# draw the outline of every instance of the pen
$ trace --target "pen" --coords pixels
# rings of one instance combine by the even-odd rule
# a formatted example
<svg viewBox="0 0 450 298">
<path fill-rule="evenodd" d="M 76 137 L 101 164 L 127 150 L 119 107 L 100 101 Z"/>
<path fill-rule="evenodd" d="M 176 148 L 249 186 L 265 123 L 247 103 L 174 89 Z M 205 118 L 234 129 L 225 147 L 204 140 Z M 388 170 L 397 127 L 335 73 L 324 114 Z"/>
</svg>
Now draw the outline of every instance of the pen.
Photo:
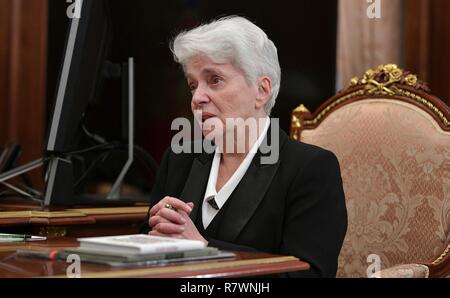
<svg viewBox="0 0 450 298">
<path fill-rule="evenodd" d="M 36 240 L 45 240 L 48 238 L 44 237 L 36 236 L 20 234 L 4 234 L 0 233 L 0 240 L 3 239 L 8 239 L 27 240 L 31 241 Z"/>
<path fill-rule="evenodd" d="M 45 250 L 41 251 L 37 250 L 36 251 L 32 250 L 20 250 L 20 249 L 15 252 L 20 256 L 25 257 L 32 257 L 44 259 L 49 260 L 54 260 L 58 259 L 59 256 L 61 256 L 60 251 L 57 249 Z"/>
</svg>

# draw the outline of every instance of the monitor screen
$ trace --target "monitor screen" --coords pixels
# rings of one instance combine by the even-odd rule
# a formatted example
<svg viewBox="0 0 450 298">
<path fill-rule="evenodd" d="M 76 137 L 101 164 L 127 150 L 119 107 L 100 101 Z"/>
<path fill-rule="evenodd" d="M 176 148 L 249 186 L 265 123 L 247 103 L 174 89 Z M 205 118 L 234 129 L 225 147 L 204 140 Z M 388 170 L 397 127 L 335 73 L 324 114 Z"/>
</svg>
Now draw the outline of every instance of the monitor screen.
<svg viewBox="0 0 450 298">
<path fill-rule="evenodd" d="M 70 20 L 62 62 L 57 84 L 53 109 L 51 116 L 46 149 L 47 153 L 65 153 L 76 149 L 82 133 L 81 124 L 83 116 L 89 102 L 94 100 L 98 93 L 111 41 L 111 24 L 108 1 L 104 0 L 77 0 L 80 11 L 79 15 L 75 14 Z"/>
<path fill-rule="evenodd" d="M 69 23 L 62 61 L 55 93 L 55 99 L 50 121 L 46 150 L 46 156 L 51 157 L 47 169 L 44 205 L 70 205 L 74 203 L 74 181 L 75 177 L 74 168 L 71 160 L 65 157 L 75 150 L 79 149 L 81 138 L 84 133 L 82 127 L 84 115 L 90 102 L 95 101 L 99 93 L 103 79 L 103 73 L 106 66 L 111 40 L 111 19 L 107 0 L 76 0 L 75 5 L 76 13 L 69 17 Z"/>
</svg>

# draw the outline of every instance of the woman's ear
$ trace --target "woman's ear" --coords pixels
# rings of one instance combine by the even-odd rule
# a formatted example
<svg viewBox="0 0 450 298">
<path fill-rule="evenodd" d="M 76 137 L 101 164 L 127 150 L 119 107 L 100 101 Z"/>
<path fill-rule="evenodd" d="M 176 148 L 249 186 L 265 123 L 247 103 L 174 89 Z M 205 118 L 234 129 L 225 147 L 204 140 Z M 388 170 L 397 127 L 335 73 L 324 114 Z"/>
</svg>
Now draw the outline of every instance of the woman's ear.
<svg viewBox="0 0 450 298">
<path fill-rule="evenodd" d="M 265 106 L 269 99 L 272 93 L 272 79 L 266 76 L 265 76 L 258 78 L 257 85 L 257 86 L 256 108 L 258 109 Z"/>
</svg>

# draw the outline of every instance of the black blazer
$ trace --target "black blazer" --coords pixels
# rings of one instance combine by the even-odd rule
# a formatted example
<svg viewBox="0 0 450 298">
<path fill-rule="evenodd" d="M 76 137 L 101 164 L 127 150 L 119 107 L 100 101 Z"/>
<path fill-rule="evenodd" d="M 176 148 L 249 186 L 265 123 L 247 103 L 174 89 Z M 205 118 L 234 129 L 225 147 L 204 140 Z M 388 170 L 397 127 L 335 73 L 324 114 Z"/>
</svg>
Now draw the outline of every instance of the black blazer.
<svg viewBox="0 0 450 298">
<path fill-rule="evenodd" d="M 270 253 L 295 256 L 311 264 L 311 270 L 289 276 L 313 276 L 332 277 L 336 275 L 338 257 L 347 228 L 347 216 L 339 164 L 334 154 L 321 148 L 292 140 L 280 129 L 279 145 L 280 149 L 278 162 L 271 165 L 261 164 L 261 151 L 257 153 L 243 178 L 222 208 L 205 231 L 203 227 L 201 217 L 201 208 L 214 154 L 175 154 L 169 148 L 164 155 L 151 197 L 151 207 L 166 196 L 176 197 L 186 202 L 193 202 L 195 205 L 190 216 L 202 235 L 209 241 L 209 245 L 224 250 L 251 251 L 261 251 Z M 148 223 L 146 229 L 142 232 L 149 232 Z M 267 136 L 270 140 L 270 128 Z"/>
</svg>

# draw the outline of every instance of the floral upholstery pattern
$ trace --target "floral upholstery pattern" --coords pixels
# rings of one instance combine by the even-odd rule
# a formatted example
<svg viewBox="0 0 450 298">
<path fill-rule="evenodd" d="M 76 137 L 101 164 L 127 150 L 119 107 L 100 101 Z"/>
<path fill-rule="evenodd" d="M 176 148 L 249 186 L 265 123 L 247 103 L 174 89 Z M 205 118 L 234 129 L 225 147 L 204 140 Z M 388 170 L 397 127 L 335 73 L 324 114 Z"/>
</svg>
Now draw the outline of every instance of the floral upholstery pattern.
<svg viewBox="0 0 450 298">
<path fill-rule="evenodd" d="M 301 138 L 303 142 L 318 145 L 335 153 L 339 160 L 341 168 L 348 213 L 349 227 L 339 259 L 338 277 L 368 277 L 368 255 L 377 254 L 381 261 L 381 270 L 401 264 L 427 262 L 432 260 L 441 253 L 446 244 L 450 226 L 450 133 L 443 131 L 432 117 L 414 105 L 390 99 L 381 98 L 358 101 L 346 105 L 334 111 L 315 129 L 302 131 Z"/>
</svg>

